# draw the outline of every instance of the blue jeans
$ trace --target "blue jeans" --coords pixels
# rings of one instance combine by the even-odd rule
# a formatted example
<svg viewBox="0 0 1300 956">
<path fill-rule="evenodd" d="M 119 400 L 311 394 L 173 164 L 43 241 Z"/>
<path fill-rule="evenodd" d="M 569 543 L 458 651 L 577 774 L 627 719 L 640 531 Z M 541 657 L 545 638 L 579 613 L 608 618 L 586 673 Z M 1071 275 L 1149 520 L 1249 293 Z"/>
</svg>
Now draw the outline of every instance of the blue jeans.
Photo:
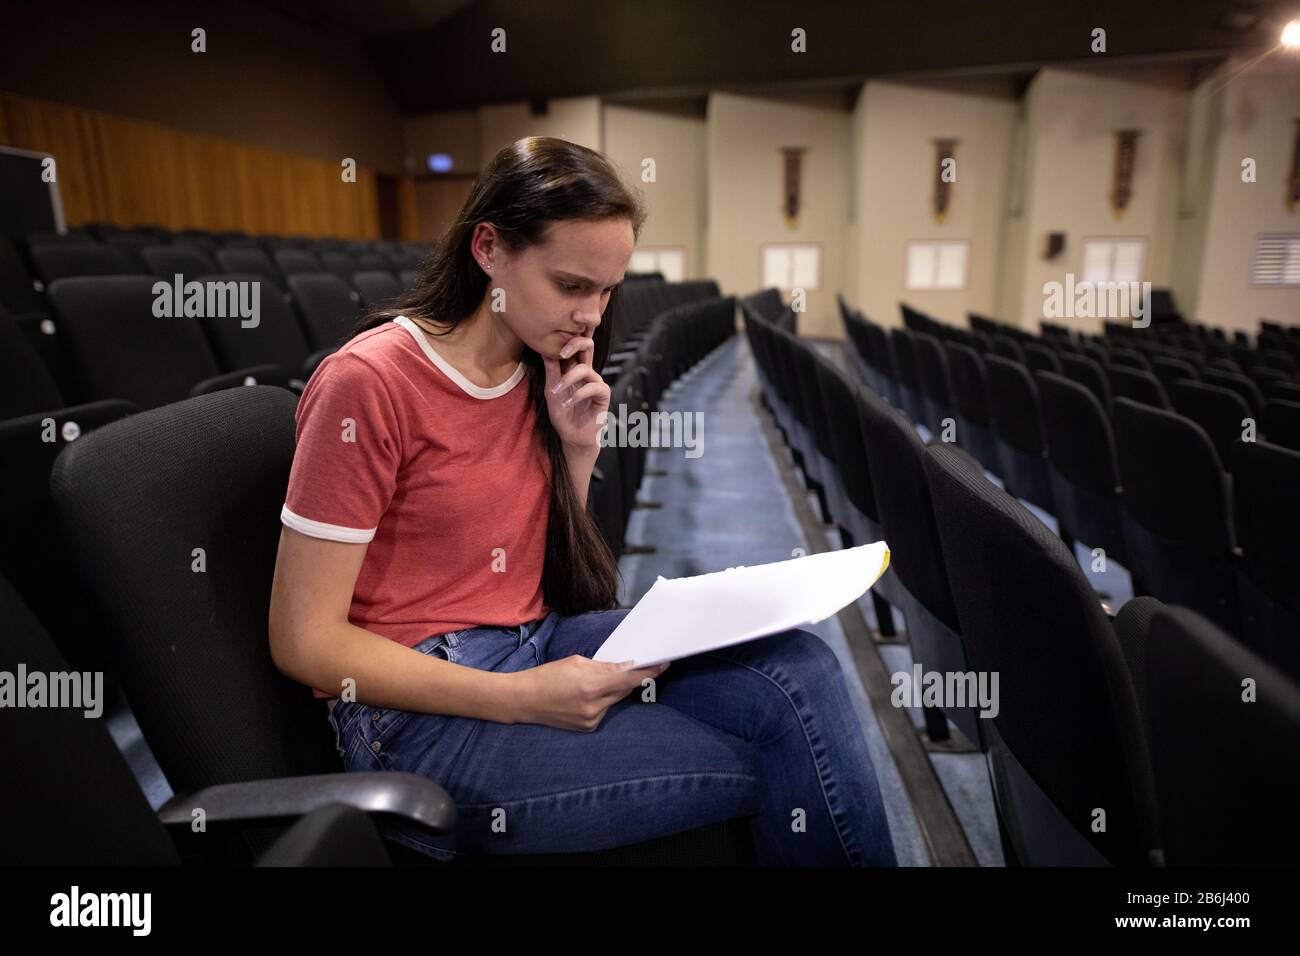
<svg viewBox="0 0 1300 956">
<path fill-rule="evenodd" d="M 757 863 L 765 865 L 896 865 L 895 854 L 875 774 L 838 660 L 823 640 L 798 629 L 674 662 L 649 689 L 636 690 L 610 708 L 594 733 L 381 708 L 339 701 L 329 717 L 347 771 L 406 771 L 441 783 L 458 805 L 458 822 L 453 834 L 436 836 L 387 823 L 388 837 L 443 861 L 462 853 L 522 854 L 590 851 L 634 843 L 742 816 L 750 817 Z M 461 665 L 498 672 L 514 672 L 573 655 L 593 656 L 627 611 L 609 610 L 564 617 L 556 613 L 517 627 L 479 627 L 428 637 L 414 649 Z"/>
</svg>

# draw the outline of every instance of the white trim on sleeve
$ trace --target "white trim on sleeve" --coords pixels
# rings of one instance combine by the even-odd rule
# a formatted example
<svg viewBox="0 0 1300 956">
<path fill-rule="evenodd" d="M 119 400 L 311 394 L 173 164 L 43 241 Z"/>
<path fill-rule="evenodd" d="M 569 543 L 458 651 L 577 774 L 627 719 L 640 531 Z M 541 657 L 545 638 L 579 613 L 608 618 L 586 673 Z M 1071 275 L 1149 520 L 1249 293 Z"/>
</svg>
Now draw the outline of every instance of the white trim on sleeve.
<svg viewBox="0 0 1300 956">
<path fill-rule="evenodd" d="M 374 538 L 377 528 L 368 529 L 359 529 L 325 523 L 297 515 L 286 506 L 282 506 L 281 521 L 285 525 L 308 536 L 345 543 L 367 543 Z"/>
</svg>

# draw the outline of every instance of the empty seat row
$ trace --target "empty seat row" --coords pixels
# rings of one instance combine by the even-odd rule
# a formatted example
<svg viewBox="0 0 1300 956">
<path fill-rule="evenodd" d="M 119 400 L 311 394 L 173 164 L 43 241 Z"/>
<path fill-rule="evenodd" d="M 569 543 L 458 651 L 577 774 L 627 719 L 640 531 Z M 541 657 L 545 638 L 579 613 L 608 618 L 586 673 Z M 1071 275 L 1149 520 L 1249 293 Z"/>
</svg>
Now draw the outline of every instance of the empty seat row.
<svg viewBox="0 0 1300 956">
<path fill-rule="evenodd" d="M 1273 666 L 1200 616 L 1149 597 L 1134 598 L 1112 619 L 1104 609 L 1068 547 L 1014 497 L 995 486 L 971 454 L 936 436 L 926 448 L 908 418 L 871 388 L 852 381 L 807 345 L 745 309 L 746 330 L 769 409 L 808 477 L 824 486 L 829 519 L 841 527 L 846 542 L 884 537 L 892 551 L 890 571 L 875 590 L 890 587 L 903 610 L 914 659 L 927 669 L 999 675 L 999 713 L 989 720 L 950 705 L 946 716 L 986 752 L 1008 860 L 1028 864 L 1168 863 L 1172 865 L 1286 860 L 1300 842 L 1300 833 L 1282 799 L 1256 797 L 1277 770 L 1273 747 L 1283 747 L 1295 764 L 1294 736 L 1300 728 L 1300 689 Z M 1240 707 L 1241 675 L 1261 673 L 1273 702 L 1266 711 Z M 1224 758 L 1249 786 L 1202 772 L 1232 746 L 1237 750 Z M 814 415 L 830 422 L 833 453 L 829 461 L 817 444 Z M 1178 722 L 1195 714 L 1196 737 L 1178 733 Z M 1258 734 L 1269 748 L 1238 746 L 1244 735 Z M 1300 455 L 1260 444 L 1256 450 L 1300 461 Z M 1092 394 L 1055 375 L 1083 401 L 1097 403 Z M 825 383 L 819 393 L 797 379 L 812 375 Z M 932 735 L 938 719 L 927 712 L 926 729 Z M 1264 504 L 1272 510 L 1286 506 L 1274 497 Z"/>
<path fill-rule="evenodd" d="M 883 392 L 934 435 L 959 445 L 1002 481 L 1009 492 L 1055 516 L 1063 540 L 1077 541 L 1130 571 L 1135 591 L 1192 607 L 1244 640 L 1284 670 L 1300 674 L 1300 598 L 1266 571 L 1261 557 L 1273 554 L 1278 529 L 1247 520 L 1248 495 L 1269 474 L 1284 475 L 1287 456 L 1298 450 L 1297 405 L 1277 400 L 1265 403 L 1264 414 L 1256 421 L 1240 392 L 1211 383 L 1224 380 L 1206 369 L 1206 380 L 1179 379 L 1172 383 L 1172 404 L 1155 376 L 1124 365 L 1103 366 L 1085 356 L 1061 354 L 1059 365 L 1030 366 L 950 340 L 943 346 L 929 334 L 894 328 L 890 333 L 888 356 L 894 367 L 871 371 L 866 380 L 874 387 L 892 375 L 894 387 Z M 865 317 L 848 313 L 845 321 L 853 343 L 883 341 L 883 333 L 870 334 Z M 1283 525 L 1295 513 L 1295 507 L 1278 515 Z M 857 366 L 868 370 L 881 363 L 863 361 Z M 1036 353 L 1022 343 L 1027 359 Z"/>
</svg>

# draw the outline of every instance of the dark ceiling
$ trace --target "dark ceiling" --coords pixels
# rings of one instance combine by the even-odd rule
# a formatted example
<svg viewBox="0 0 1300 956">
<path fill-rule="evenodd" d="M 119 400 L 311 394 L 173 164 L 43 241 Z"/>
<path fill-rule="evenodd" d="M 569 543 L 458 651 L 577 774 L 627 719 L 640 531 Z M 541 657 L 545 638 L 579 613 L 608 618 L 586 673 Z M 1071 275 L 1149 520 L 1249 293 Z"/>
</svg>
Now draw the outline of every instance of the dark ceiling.
<svg viewBox="0 0 1300 956">
<path fill-rule="evenodd" d="M 268 0 L 276 6 L 312 11 L 326 24 L 362 36 L 400 111 L 411 114 L 578 95 L 595 95 L 624 100 L 697 97 L 714 88 L 738 91 L 856 84 L 866 77 L 956 71 L 1016 73 L 1049 63 L 1099 62 L 1103 55 L 1090 52 L 1093 28 L 1105 28 L 1108 58 L 1202 57 L 1240 50 L 1262 53 L 1276 44 L 1282 21 L 1300 14 L 1300 1 L 1248 0 L 932 0 L 777 2 L 773 0 L 342 0 Z M 506 29 L 506 53 L 490 51 L 491 32 L 496 26 Z M 791 52 L 791 29 L 806 30 L 807 53 Z"/>
</svg>

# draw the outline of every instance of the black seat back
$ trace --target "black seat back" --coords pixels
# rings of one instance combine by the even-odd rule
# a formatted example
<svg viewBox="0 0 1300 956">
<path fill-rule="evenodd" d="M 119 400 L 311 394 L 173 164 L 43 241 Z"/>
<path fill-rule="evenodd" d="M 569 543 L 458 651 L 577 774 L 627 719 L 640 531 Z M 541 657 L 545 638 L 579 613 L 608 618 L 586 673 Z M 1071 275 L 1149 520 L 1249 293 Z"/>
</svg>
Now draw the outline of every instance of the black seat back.
<svg viewBox="0 0 1300 956">
<path fill-rule="evenodd" d="M 258 296 L 259 314 L 255 325 L 250 320 L 204 316 L 200 321 L 222 369 L 231 371 L 269 364 L 278 366 L 287 378 L 298 375 L 310 351 L 310 347 L 295 315 L 283 296 L 268 284 L 263 283 Z M 199 277 L 198 281 L 206 283 L 241 282 L 258 283 L 262 277 L 252 274 L 224 274 Z"/>
<path fill-rule="evenodd" d="M 339 345 L 353 333 L 362 304 L 360 293 L 353 289 L 342 279 L 333 274 L 316 273 L 289 276 L 288 281 L 292 295 L 312 347 L 319 350 Z"/>
<path fill-rule="evenodd" d="M 89 276 L 128 275 L 139 271 L 120 250 L 93 242 L 60 242 L 36 245 L 29 250 L 36 275 L 47 287 L 57 280 L 66 277 Z"/>
<path fill-rule="evenodd" d="M 217 266 L 210 253 L 200 246 L 191 244 L 173 244 L 169 245 L 147 245 L 140 252 L 149 273 L 168 280 L 173 280 L 175 275 L 180 274 L 186 282 L 198 276 L 217 272 Z"/>
<path fill-rule="evenodd" d="M 901 413 L 870 393 L 862 392 L 858 406 L 862 434 L 881 523 L 891 550 L 891 565 L 908 591 L 952 631 L 960 632 L 941 552 L 923 469 L 924 447 L 914 429 Z"/>
<path fill-rule="evenodd" d="M 1056 351 L 1046 346 L 1035 343 L 1026 343 L 1022 347 L 1026 365 L 1031 374 L 1038 371 L 1061 372 L 1061 364 L 1060 359 Z"/>
<path fill-rule="evenodd" d="M 899 389 L 900 406 L 913 422 L 924 423 L 927 415 L 916 364 L 913 332 L 904 328 L 892 328 L 889 333 L 890 351 L 897 385 Z"/>
<path fill-rule="evenodd" d="M 385 306 L 402 296 L 403 289 L 400 283 L 391 272 L 368 270 L 355 273 L 352 277 L 352 285 L 360 294 L 366 308 L 377 308 Z"/>
<path fill-rule="evenodd" d="M 114 649 L 121 680 L 143 733 L 174 791 L 188 792 L 219 783 L 337 771 L 341 765 L 321 702 L 308 689 L 278 673 L 270 657 L 267 620 L 283 502 L 294 451 L 294 396 L 284 388 L 255 386 L 213 393 L 123 419 L 67 446 L 55 463 L 50 487 L 76 557 L 122 643 Z"/>
<path fill-rule="evenodd" d="M 1238 393 L 1246 403 L 1252 415 L 1258 417 L 1263 410 L 1264 401 L 1262 393 L 1256 383 L 1244 375 L 1216 368 L 1208 367 L 1202 371 L 1202 379 L 1206 384 L 1215 385 L 1229 389 Z"/>
<path fill-rule="evenodd" d="M 1222 466 L 1230 466 L 1232 445 L 1242 439 L 1250 414 L 1249 408 L 1237 393 L 1223 387 L 1189 380 L 1179 380 L 1173 384 L 1170 394 L 1175 409 L 1182 415 L 1197 423 L 1211 439 Z"/>
<path fill-rule="evenodd" d="M 1242 552 L 1238 566 L 1244 640 L 1259 654 L 1300 682 L 1300 551 L 1294 543 L 1295 528 L 1300 528 L 1300 452 L 1259 441 L 1237 443 L 1233 450 L 1233 479 L 1237 540 Z"/>
<path fill-rule="evenodd" d="M 1160 816 L 1164 863 L 1170 866 L 1292 865 L 1300 852 L 1300 834 L 1292 788 L 1282 783 L 1300 778 L 1300 686 L 1206 620 L 1186 608 L 1169 607 L 1153 618 L 1147 650 L 1147 712 L 1153 780 Z"/>
<path fill-rule="evenodd" d="M 1037 389 L 1027 369 L 1021 363 L 994 355 L 986 355 L 985 367 L 990 413 L 998 446 L 1001 468 L 998 473 L 1014 495 L 1053 512 L 1055 508 L 1050 486 L 1050 473 L 1045 456 L 1046 446 L 1042 430 Z"/>
<path fill-rule="evenodd" d="M 1295 450 L 1300 450 L 1300 400 L 1294 401 L 1272 399 L 1265 404 L 1261 424 L 1261 428 L 1265 437 L 1272 443 Z"/>
<path fill-rule="evenodd" d="M 8 707 L 0 728 L 0 762 L 19 771 L 7 775 L 0 824 L 5 864 L 12 866 L 174 866 L 180 862 L 175 850 L 108 731 L 107 710 L 98 717 L 86 717 L 89 707 Z M 8 581 L 0 576 L 0 670 L 15 675 L 21 663 L 29 674 L 70 674 L 69 665 Z M 104 709 L 108 702 L 101 698 L 97 705 Z"/>
<path fill-rule="evenodd" d="M 103 276 L 61 279 L 50 288 L 50 301 L 58 320 L 62 350 L 80 401 L 120 398 L 143 408 L 151 408 L 187 397 L 191 388 L 202 380 L 216 376 L 220 370 L 197 320 L 183 315 L 161 318 L 154 315 L 154 276 Z"/>
<path fill-rule="evenodd" d="M 1052 477 L 1052 492 L 1058 520 L 1063 531 L 1091 548 L 1102 547 L 1110 557 L 1123 563 L 1125 556 L 1119 495 L 1120 485 L 1115 444 L 1108 416 L 1093 393 L 1078 383 L 1055 373 L 1038 371 L 1035 375 Z"/>
<path fill-rule="evenodd" d="M 1190 606 L 1235 630 L 1238 623 L 1231 557 L 1234 539 L 1226 478 L 1211 440 L 1197 424 L 1179 415 L 1125 398 L 1117 398 L 1111 411 L 1124 497 L 1125 536 L 1133 573 L 1162 601 Z"/>
<path fill-rule="evenodd" d="M 1062 374 L 1089 389 L 1105 409 L 1109 409 L 1111 401 L 1111 393 L 1105 370 L 1095 359 L 1085 355 L 1060 354 Z"/>
<path fill-rule="evenodd" d="M 279 249 L 274 252 L 275 262 L 282 274 L 287 277 L 298 273 L 316 273 L 326 271 L 315 253 L 299 249 Z"/>
<path fill-rule="evenodd" d="M 42 411 L 50 411 L 62 407 L 64 402 L 56 381 L 36 350 L 27 339 L 12 316 L 0 313 L 0 421 Z"/>
<path fill-rule="evenodd" d="M 780 317 L 785 307 L 779 291 L 775 288 L 765 288 L 742 298 L 742 304 L 750 308 L 761 318 L 774 322 Z"/>
<path fill-rule="evenodd" d="M 965 464 L 955 450 L 935 443 L 926 450 L 925 465 L 944 557 L 972 670 L 999 676 L 999 713 L 981 723 L 996 730 L 989 748 L 999 807 L 1020 863 L 1073 864 L 1098 862 L 1097 855 L 1115 863 L 1143 861 L 1151 830 L 1149 769 L 1143 743 L 1137 694 L 1120 641 L 1069 549 L 1029 511 Z M 1054 814 L 1031 798 L 1036 792 L 1050 800 Z M 1094 829 L 1098 809 L 1105 811 L 1105 832 Z"/>
<path fill-rule="evenodd" d="M 1151 359 L 1152 371 L 1161 382 L 1165 389 L 1167 394 L 1171 393 L 1173 384 L 1180 380 L 1199 381 L 1200 373 L 1192 363 L 1185 360 L 1164 355 L 1156 355 Z M 1171 399 L 1177 408 L 1177 400 L 1170 394 Z"/>
<path fill-rule="evenodd" d="M 1159 380 L 1151 373 L 1123 365 L 1111 364 L 1108 369 L 1108 378 L 1113 398 L 1126 398 L 1149 405 L 1156 408 L 1167 409 L 1171 407 L 1164 389 Z"/>
<path fill-rule="evenodd" d="M 917 373 L 926 409 L 925 423 L 933 435 L 939 435 L 943 428 L 943 420 L 953 417 L 946 353 L 942 343 L 932 335 L 917 332 L 914 337 L 914 355 Z"/>
</svg>

